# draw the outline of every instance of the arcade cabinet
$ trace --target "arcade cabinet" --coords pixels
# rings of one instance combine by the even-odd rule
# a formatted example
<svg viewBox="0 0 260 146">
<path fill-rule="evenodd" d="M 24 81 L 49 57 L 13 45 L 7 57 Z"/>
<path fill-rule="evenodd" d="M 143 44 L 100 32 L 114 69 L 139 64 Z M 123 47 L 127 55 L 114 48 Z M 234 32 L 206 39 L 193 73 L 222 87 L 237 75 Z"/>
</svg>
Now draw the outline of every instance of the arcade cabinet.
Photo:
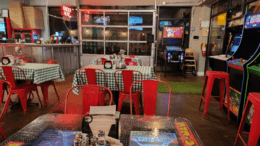
<svg viewBox="0 0 260 146">
<path fill-rule="evenodd" d="M 222 71 L 226 72 L 227 65 L 226 64 L 226 60 L 231 57 L 228 57 L 232 55 L 237 51 L 235 50 L 237 50 L 241 40 L 242 29 L 231 30 L 231 34 L 229 38 L 229 42 L 227 46 L 226 53 L 226 54 L 219 55 L 209 56 L 209 64 L 210 68 L 214 71 Z M 211 95 L 214 96 L 219 96 L 219 82 L 217 79 L 214 83 L 214 84 Z"/>
<path fill-rule="evenodd" d="M 185 51 L 183 48 L 183 27 L 164 27 L 163 30 L 163 35 L 162 42 L 165 52 L 164 56 L 165 54 L 164 61 L 165 59 L 164 72 L 164 77 L 166 77 L 166 69 L 169 64 L 174 64 L 176 67 L 176 72 L 178 66 L 176 65 L 181 65 L 183 69 L 182 70 L 183 77 L 185 78 L 184 67 Z"/>
<path fill-rule="evenodd" d="M 260 40 L 259 41 L 260 35 L 260 14 L 253 14 L 249 13 L 244 16 L 244 23 L 243 25 L 241 41 L 238 47 L 236 52 L 227 60 L 227 71 L 230 76 L 230 86 L 229 90 L 230 94 L 230 110 L 237 118 L 237 122 L 240 122 L 243 112 L 244 106 L 246 102 L 248 92 L 255 91 L 259 92 L 260 90 L 255 88 L 259 87 L 259 82 L 252 82 L 253 77 L 249 74 L 248 70 L 250 67 L 254 68 L 258 71 L 258 64 L 260 63 L 260 59 L 258 59 L 259 54 L 260 50 L 259 48 Z M 252 87 L 255 83 L 257 87 Z M 254 71 L 252 69 L 252 74 Z"/>
</svg>

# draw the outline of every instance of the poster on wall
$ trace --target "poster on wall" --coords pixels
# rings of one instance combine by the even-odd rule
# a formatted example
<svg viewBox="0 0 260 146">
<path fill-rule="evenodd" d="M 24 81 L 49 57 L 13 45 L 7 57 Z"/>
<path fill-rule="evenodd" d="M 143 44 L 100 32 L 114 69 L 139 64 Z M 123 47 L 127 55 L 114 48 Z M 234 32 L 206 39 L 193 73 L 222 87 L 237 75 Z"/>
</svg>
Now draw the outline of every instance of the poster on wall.
<svg viewBox="0 0 260 146">
<path fill-rule="evenodd" d="M 218 29 L 216 28 L 212 28 L 211 31 L 211 33 L 212 31 L 211 36 L 218 36 Z"/>
</svg>

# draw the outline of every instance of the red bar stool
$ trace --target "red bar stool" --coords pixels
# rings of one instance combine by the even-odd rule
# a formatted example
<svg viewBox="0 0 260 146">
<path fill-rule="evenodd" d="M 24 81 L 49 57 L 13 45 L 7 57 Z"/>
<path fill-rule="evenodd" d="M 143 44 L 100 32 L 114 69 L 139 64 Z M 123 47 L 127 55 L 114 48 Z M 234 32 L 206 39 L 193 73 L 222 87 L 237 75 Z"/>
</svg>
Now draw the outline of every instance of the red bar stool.
<svg viewBox="0 0 260 146">
<path fill-rule="evenodd" d="M 220 104 L 220 109 L 222 112 L 223 108 L 224 93 L 225 83 L 226 80 L 227 103 L 228 115 L 228 120 L 230 120 L 230 115 L 229 98 L 229 74 L 225 72 L 217 71 L 207 71 L 203 86 L 200 103 L 199 108 L 200 109 L 202 102 L 203 99 L 205 102 L 205 104 L 203 117 L 204 119 L 207 113 L 209 103 Z M 210 98 L 214 82 L 214 81 L 217 77 L 219 80 L 219 94 L 220 102 L 210 102 Z M 207 85 L 206 100 L 204 97 L 205 89 Z"/>
<path fill-rule="evenodd" d="M 259 132 L 260 127 L 260 123 L 259 125 L 260 119 L 260 93 L 249 93 L 248 99 L 246 104 L 245 108 L 240 125 L 238 131 L 235 142 L 234 146 L 236 146 L 240 138 L 244 145 L 247 145 L 241 136 L 242 132 L 243 133 L 249 134 L 249 137 L 247 146 L 256 146 L 260 135 L 260 130 Z M 253 103 L 254 107 L 254 110 L 251 127 L 250 129 L 250 133 L 244 132 L 243 131 L 244 126 L 251 107 Z"/>
</svg>

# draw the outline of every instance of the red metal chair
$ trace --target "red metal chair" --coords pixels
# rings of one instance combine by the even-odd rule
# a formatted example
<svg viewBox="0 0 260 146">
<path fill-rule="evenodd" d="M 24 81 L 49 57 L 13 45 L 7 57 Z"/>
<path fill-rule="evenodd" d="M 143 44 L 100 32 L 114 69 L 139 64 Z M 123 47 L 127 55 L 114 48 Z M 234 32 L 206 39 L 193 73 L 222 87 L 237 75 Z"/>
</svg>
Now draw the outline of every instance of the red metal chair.
<svg viewBox="0 0 260 146">
<path fill-rule="evenodd" d="M 7 100 L 5 101 L 7 101 L 4 106 L 1 113 L 0 118 L 0 123 L 1 121 L 1 120 L 5 111 L 7 111 L 9 102 L 10 102 L 11 98 L 10 98 L 12 94 L 10 93 L 12 92 L 9 92 L 8 96 L 7 94 Z M 12 90 L 12 86 L 10 82 L 4 80 L 0 80 L 0 89 L 3 89 L 4 85 L 5 85 L 9 86 L 9 90 L 11 91 Z M 4 132 L 4 131 L 0 125 L 0 133 L 5 141 L 6 138 Z"/>
<path fill-rule="evenodd" d="M 157 95 L 158 83 L 162 83 L 168 86 L 169 90 L 169 94 L 168 107 L 167 117 L 169 117 L 170 106 L 171 94 L 171 88 L 168 83 L 162 81 L 154 80 L 138 80 L 131 84 L 130 89 L 130 111 L 132 116 L 132 100 L 133 94 L 132 89 L 133 85 L 140 82 L 143 83 L 143 98 L 144 102 L 143 105 L 144 111 L 144 115 L 154 116 L 155 115 L 155 111 Z M 140 112 L 136 112 L 137 116 L 139 113 Z"/>
<path fill-rule="evenodd" d="M 143 77 L 143 76 L 141 72 L 132 70 L 117 70 L 114 72 L 114 76 L 118 91 L 119 91 L 118 110 L 119 111 L 121 111 L 122 106 L 123 102 L 126 98 L 130 98 L 130 87 L 133 82 L 133 73 L 135 72 L 140 74 L 141 76 L 141 81 Z M 142 88 L 140 86 L 140 91 L 138 92 L 134 92 L 132 96 L 133 101 L 135 106 L 136 112 L 137 113 L 139 114 L 139 105 L 140 101 L 141 91 Z M 120 91 L 120 89 L 117 81 L 117 77 L 116 73 L 118 72 L 122 72 L 123 83 L 124 91 Z"/>
<path fill-rule="evenodd" d="M 84 85 L 87 84 L 84 81 L 83 76 L 82 78 L 81 71 L 83 71 L 84 69 L 87 81 L 88 84 L 91 85 L 97 85 L 96 80 L 96 70 L 99 71 L 101 71 L 103 73 L 105 82 L 105 87 L 107 87 L 106 74 L 103 70 L 99 69 L 85 68 L 78 70 L 81 80 Z M 103 90 L 99 92 L 99 105 L 103 106 L 105 103 L 105 98 L 108 92 L 107 90 Z"/>
<path fill-rule="evenodd" d="M 40 84 L 39 85 L 41 88 L 44 96 L 45 102 L 46 107 L 48 104 L 48 89 L 50 85 L 53 85 L 55 92 L 58 98 L 59 101 L 60 98 L 58 94 L 55 86 L 54 81 L 48 81 Z M 47 59 L 49 60 L 43 60 L 41 63 L 47 62 L 47 64 L 59 64 L 59 61 L 57 60 Z"/>
<path fill-rule="evenodd" d="M 97 60 L 97 64 L 95 65 L 99 65 L 100 62 L 103 64 L 101 65 L 104 65 L 104 61 L 108 60 L 105 58 L 98 58 Z M 100 61 L 98 60 L 102 60 Z"/>
<path fill-rule="evenodd" d="M 48 64 L 59 64 L 59 61 L 58 60 L 48 59 L 46 60 L 42 60 L 41 63 L 45 63 L 46 62 Z"/>
<path fill-rule="evenodd" d="M 30 84 L 27 80 L 23 70 L 17 67 L 13 66 L 1 66 L 3 70 L 6 80 L 11 83 L 12 86 L 12 90 L 9 90 L 9 92 L 12 96 L 12 94 L 17 94 L 19 97 L 22 108 L 24 112 L 24 114 L 26 114 L 27 108 L 27 94 L 34 90 L 35 91 L 36 91 L 39 101 L 42 107 L 42 101 L 41 103 L 40 97 L 38 93 L 37 86 L 36 84 Z M 15 68 L 19 70 L 19 71 L 15 73 L 17 73 L 21 72 L 23 75 L 26 84 L 16 84 L 13 73 L 13 68 Z"/>
<path fill-rule="evenodd" d="M 207 113 L 209 103 L 220 104 L 220 109 L 222 112 L 223 108 L 224 95 L 225 83 L 226 80 L 226 86 L 227 102 L 227 106 L 226 104 L 228 111 L 228 120 L 230 120 L 230 115 L 229 98 L 229 74 L 225 72 L 217 71 L 207 71 L 203 86 L 199 108 L 200 109 L 202 102 L 203 99 L 205 102 L 205 104 L 203 116 L 204 119 Z M 210 102 L 210 99 L 213 86 L 215 79 L 219 79 L 219 96 L 220 102 Z M 204 95 L 205 91 L 207 85 L 206 99 L 205 100 Z"/>
<path fill-rule="evenodd" d="M 245 146 L 256 146 L 257 145 L 260 134 L 260 130 L 259 132 L 260 126 L 260 93 L 249 93 L 248 97 L 244 111 L 240 124 L 236 138 L 234 146 L 235 146 L 238 144 L 238 140 L 241 139 L 241 140 Z M 243 129 L 247 120 L 248 115 L 251 107 L 252 107 L 252 103 L 254 105 L 254 109 L 252 121 L 250 131 L 249 133 L 247 132 L 243 132 Z M 247 143 L 247 145 L 241 136 L 242 133 L 249 134 L 248 145 Z"/>
<path fill-rule="evenodd" d="M 81 88 L 82 90 L 82 97 L 83 97 L 82 101 L 83 105 L 83 109 L 82 113 L 77 113 L 80 114 L 88 114 L 90 110 L 90 106 L 98 106 L 99 100 L 98 100 L 100 89 L 101 88 L 106 89 L 109 93 L 111 98 L 109 104 L 110 105 L 112 104 L 113 96 L 111 90 L 110 91 L 107 87 L 95 85 L 77 85 L 79 86 L 75 86 L 69 89 L 66 95 L 65 103 L 65 107 L 64 114 L 68 114 L 68 97 L 70 92 L 75 88 Z"/>
</svg>

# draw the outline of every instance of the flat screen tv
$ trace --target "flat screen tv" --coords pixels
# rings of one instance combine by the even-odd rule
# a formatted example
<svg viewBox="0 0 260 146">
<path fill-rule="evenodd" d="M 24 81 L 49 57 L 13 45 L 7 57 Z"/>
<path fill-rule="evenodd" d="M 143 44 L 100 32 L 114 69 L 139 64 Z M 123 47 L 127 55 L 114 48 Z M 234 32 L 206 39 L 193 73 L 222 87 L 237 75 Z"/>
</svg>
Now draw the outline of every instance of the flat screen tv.
<svg viewBox="0 0 260 146">
<path fill-rule="evenodd" d="M 163 30 L 163 38 L 182 38 L 183 36 L 183 27 L 164 27 Z"/>
<path fill-rule="evenodd" d="M 168 27 L 173 25 L 172 21 L 160 21 L 160 28 L 162 31 L 163 27 Z"/>
<path fill-rule="evenodd" d="M 143 24 L 143 18 L 142 17 L 130 16 L 129 17 L 129 25 L 131 25 L 131 26 Z"/>
<path fill-rule="evenodd" d="M 94 19 L 94 24 L 103 24 L 104 22 L 103 16 L 99 17 L 100 16 L 95 16 Z M 110 21 L 110 17 L 108 16 L 106 16 L 105 19 L 105 24 L 107 25 Z"/>
<path fill-rule="evenodd" d="M 143 27 L 129 27 L 130 31 L 132 29 L 133 30 L 142 31 L 143 29 Z"/>
</svg>

